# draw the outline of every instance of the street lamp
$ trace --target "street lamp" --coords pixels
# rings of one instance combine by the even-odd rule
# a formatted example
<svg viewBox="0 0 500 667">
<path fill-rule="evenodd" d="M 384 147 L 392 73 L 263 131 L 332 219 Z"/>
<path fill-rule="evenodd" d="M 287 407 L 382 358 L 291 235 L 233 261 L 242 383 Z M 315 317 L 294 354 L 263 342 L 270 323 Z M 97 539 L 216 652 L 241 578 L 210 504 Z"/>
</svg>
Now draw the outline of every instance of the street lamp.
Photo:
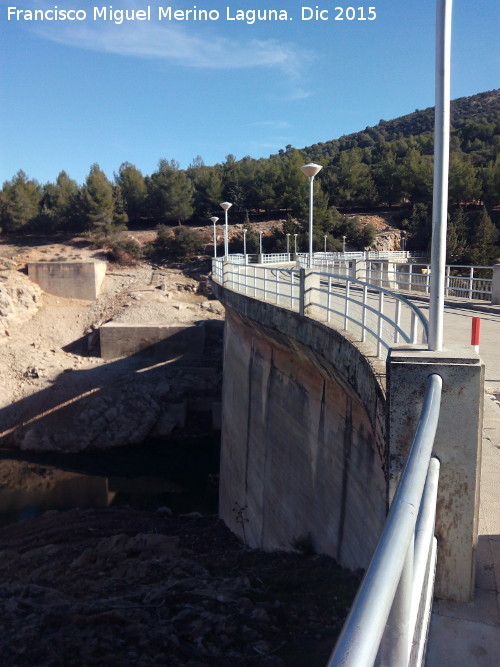
<svg viewBox="0 0 500 667">
<path fill-rule="evenodd" d="M 246 253 L 247 255 L 246 248 L 246 240 L 247 228 L 245 228 L 243 230 L 244 236 L 243 243 L 244 249 L 245 265 L 246 263 Z"/>
<path fill-rule="evenodd" d="M 227 201 L 220 203 L 220 207 L 224 210 L 225 214 L 224 240 L 224 252 L 226 260 L 228 257 L 228 211 L 232 204 Z"/>
<path fill-rule="evenodd" d="M 324 251 L 326 254 L 327 250 L 327 235 L 325 235 L 324 238 Z"/>
<path fill-rule="evenodd" d="M 341 237 L 343 238 L 343 252 L 345 255 L 346 249 L 346 236 Z"/>
<path fill-rule="evenodd" d="M 312 268 L 313 250 L 313 184 L 314 178 L 322 168 L 322 166 L 314 163 L 309 163 L 302 166 L 301 171 L 309 178 L 310 184 L 309 209 L 309 268 Z"/>
<path fill-rule="evenodd" d="M 286 239 L 287 255 L 289 255 L 289 247 L 290 233 L 287 233 L 286 235 Z"/>
<path fill-rule="evenodd" d="M 298 235 L 296 232 L 294 235 L 294 246 L 295 256 L 297 253 L 297 239 Z"/>
<path fill-rule="evenodd" d="M 259 243 L 260 253 L 262 256 L 262 239 L 263 231 L 259 231 L 260 238 L 259 239 Z"/>
<path fill-rule="evenodd" d="M 214 248 L 214 258 L 218 257 L 217 256 L 217 249 L 216 228 L 216 224 L 219 219 L 219 218 L 214 216 L 209 219 L 212 221 L 213 225 Z"/>
</svg>

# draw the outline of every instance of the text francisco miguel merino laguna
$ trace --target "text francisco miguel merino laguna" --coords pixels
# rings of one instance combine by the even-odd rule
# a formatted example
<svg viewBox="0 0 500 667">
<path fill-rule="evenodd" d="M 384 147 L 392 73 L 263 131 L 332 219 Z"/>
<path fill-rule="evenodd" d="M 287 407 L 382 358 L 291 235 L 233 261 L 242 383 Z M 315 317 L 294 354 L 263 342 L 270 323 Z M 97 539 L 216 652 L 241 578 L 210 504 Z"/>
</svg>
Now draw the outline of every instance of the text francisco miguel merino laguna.
<svg viewBox="0 0 500 667">
<path fill-rule="evenodd" d="M 243 21 L 250 24 L 260 21 L 290 21 L 294 19 L 286 9 L 237 9 L 227 6 L 223 12 L 213 9 L 198 9 L 196 5 L 189 9 L 175 9 L 170 6 L 146 7 L 142 9 L 118 9 L 111 6 L 95 6 L 90 10 L 78 8 L 63 9 L 55 5 L 51 8 L 43 9 L 25 9 L 14 6 L 6 7 L 7 21 L 65 22 L 80 22 L 89 20 L 98 21 L 106 21 L 118 24 L 131 21 L 217 21 L 221 20 L 232 21 Z M 327 9 L 315 5 L 299 7 L 300 11 L 295 18 L 302 21 L 319 21 L 338 20 L 373 21 L 376 17 L 376 7 L 331 7 L 332 13 Z"/>
</svg>

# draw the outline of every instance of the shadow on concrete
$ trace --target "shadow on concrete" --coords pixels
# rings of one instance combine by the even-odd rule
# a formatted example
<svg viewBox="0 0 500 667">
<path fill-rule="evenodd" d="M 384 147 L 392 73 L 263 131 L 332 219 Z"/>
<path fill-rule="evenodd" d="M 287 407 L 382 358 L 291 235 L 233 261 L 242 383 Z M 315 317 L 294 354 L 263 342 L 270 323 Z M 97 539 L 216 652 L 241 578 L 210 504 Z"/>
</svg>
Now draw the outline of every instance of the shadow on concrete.
<svg viewBox="0 0 500 667">
<path fill-rule="evenodd" d="M 0 447 L 18 447 L 27 431 L 35 429 L 36 433 L 42 433 L 50 428 L 51 423 L 59 428 L 63 425 L 70 430 L 81 412 L 85 401 L 89 398 L 111 405 L 115 397 L 124 385 L 130 389 L 131 383 L 139 382 L 144 387 L 148 382 L 157 383 L 163 381 L 170 383 L 171 392 L 166 400 L 176 400 L 175 378 L 192 367 L 221 366 L 221 342 L 220 320 L 205 320 L 206 334 L 203 348 L 188 349 L 183 340 L 183 332 L 179 332 L 132 355 L 90 368 L 75 370 L 68 369 L 59 374 L 50 386 L 0 409 Z M 87 356 L 83 350 L 89 338 L 85 336 L 65 347 L 66 351 Z"/>
</svg>

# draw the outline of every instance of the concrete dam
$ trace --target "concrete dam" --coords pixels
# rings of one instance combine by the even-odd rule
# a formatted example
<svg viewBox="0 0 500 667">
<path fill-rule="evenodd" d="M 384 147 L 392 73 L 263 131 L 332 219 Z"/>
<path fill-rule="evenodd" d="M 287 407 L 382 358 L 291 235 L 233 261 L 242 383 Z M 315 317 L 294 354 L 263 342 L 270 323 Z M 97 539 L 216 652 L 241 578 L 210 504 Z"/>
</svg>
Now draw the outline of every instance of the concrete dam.
<svg viewBox="0 0 500 667">
<path fill-rule="evenodd" d="M 310 542 L 315 551 L 332 555 L 343 565 L 353 568 L 365 568 L 372 555 L 385 520 L 388 503 L 388 472 L 386 442 L 385 366 L 378 360 L 365 356 L 360 348 L 334 329 L 293 312 L 242 296 L 215 285 L 216 294 L 226 307 L 220 499 L 220 513 L 225 522 L 251 546 L 263 549 L 289 549 L 305 541 Z"/>
<path fill-rule="evenodd" d="M 249 546 L 266 550 L 289 549 L 307 545 L 316 552 L 331 555 L 345 568 L 367 568 L 380 536 L 419 421 L 427 379 L 432 373 L 440 375 L 443 385 L 439 420 L 432 453 L 441 463 L 435 534 L 439 540 L 435 592 L 438 597 L 463 601 L 472 599 L 477 538 L 478 489 L 484 374 L 484 365 L 470 347 L 451 346 L 439 353 L 415 342 L 391 345 L 387 359 L 374 355 L 373 346 L 317 317 L 318 289 L 305 275 L 305 295 L 312 301 L 296 310 L 266 301 L 246 294 L 238 282 L 245 278 L 227 263 L 213 281 L 213 293 L 226 307 L 219 509 L 222 520 Z M 291 294 L 293 283 L 285 281 L 284 289 Z M 256 281 L 252 267 L 249 291 Z"/>
</svg>

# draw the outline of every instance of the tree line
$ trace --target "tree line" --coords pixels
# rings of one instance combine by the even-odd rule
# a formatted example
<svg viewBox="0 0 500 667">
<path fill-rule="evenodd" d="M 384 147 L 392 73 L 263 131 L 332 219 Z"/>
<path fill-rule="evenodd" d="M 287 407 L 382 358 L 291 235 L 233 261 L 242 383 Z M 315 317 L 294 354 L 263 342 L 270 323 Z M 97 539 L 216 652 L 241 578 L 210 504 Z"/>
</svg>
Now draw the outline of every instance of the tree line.
<svg viewBox="0 0 500 667">
<path fill-rule="evenodd" d="M 161 159 L 155 172 L 146 176 L 133 164 L 124 162 L 111 181 L 97 164 L 92 165 L 84 183 L 80 186 L 63 170 L 54 183 L 40 184 L 21 171 L 4 183 L 0 193 L 0 226 L 4 233 L 91 233 L 107 237 L 119 229 L 206 222 L 211 215 L 223 216 L 218 204 L 225 200 L 232 203 L 231 220 L 248 223 L 258 216 L 288 218 L 288 232 L 306 231 L 309 200 L 309 183 L 299 168 L 306 162 L 315 161 L 324 167 L 315 179 L 314 211 L 316 242 L 319 247 L 322 235 L 330 235 L 329 249 L 335 249 L 335 241 L 346 235 L 355 247 L 367 247 L 373 239 L 373 230 L 363 230 L 355 221 L 339 213 L 367 207 L 386 207 L 399 209 L 401 226 L 406 231 L 408 249 L 425 249 L 430 239 L 430 212 L 433 176 L 433 135 L 429 128 L 429 114 L 428 110 L 392 121 L 381 121 L 378 126 L 332 141 L 299 150 L 290 146 L 267 158 L 255 159 L 248 157 L 239 160 L 229 154 L 223 163 L 208 167 L 198 155 L 185 170 L 174 160 Z M 500 204 L 500 112 L 498 108 L 498 90 L 459 101 L 451 138 L 449 189 L 453 254 L 457 261 L 469 260 L 476 248 L 490 246 L 490 253 L 475 253 L 476 258 L 494 259 L 498 234 L 493 210 Z M 467 118 L 467 109 L 475 111 Z"/>
</svg>

